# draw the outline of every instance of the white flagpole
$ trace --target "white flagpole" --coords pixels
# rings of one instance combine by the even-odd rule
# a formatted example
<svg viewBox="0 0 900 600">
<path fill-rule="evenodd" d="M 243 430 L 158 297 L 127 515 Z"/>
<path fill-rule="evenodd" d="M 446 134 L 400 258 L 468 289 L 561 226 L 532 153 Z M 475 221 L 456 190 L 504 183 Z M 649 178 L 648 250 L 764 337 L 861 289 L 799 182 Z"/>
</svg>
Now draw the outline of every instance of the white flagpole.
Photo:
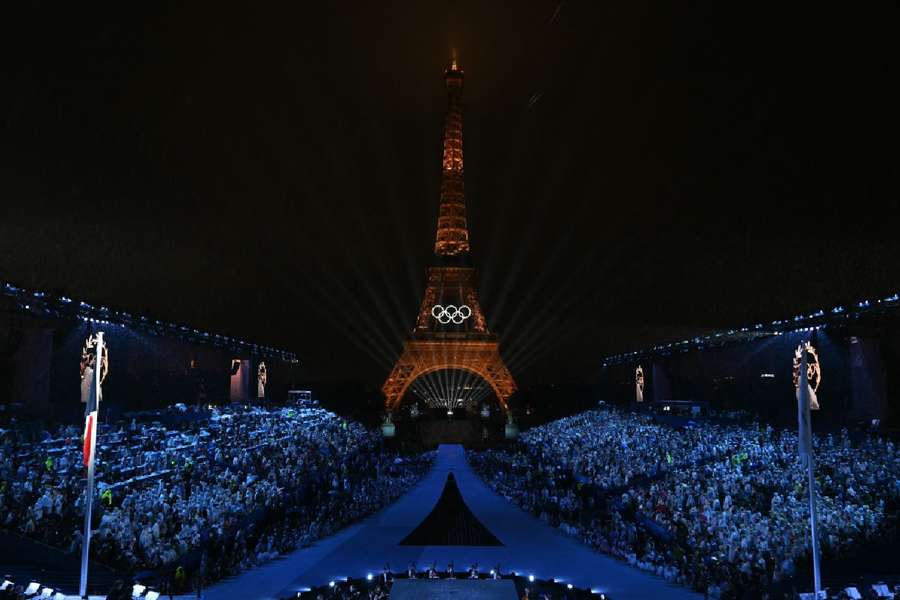
<svg viewBox="0 0 900 600">
<path fill-rule="evenodd" d="M 801 358 L 799 383 L 801 403 L 809 431 L 809 443 L 807 459 L 807 472 L 809 499 L 810 523 L 811 540 L 812 544 L 814 588 L 817 599 L 821 589 L 821 581 L 818 538 L 817 533 L 817 516 L 815 494 L 814 461 L 814 456 L 811 429 L 811 418 L 808 377 L 807 372 L 808 364 L 806 344 L 804 342 L 801 346 Z"/>
<path fill-rule="evenodd" d="M 93 392 L 94 414 L 90 435 L 89 447 L 90 452 L 87 475 L 85 502 L 85 519 L 81 565 L 79 594 L 83 599 L 87 599 L 87 588 L 89 553 L 91 530 L 91 523 L 94 485 L 96 442 L 96 438 L 99 421 L 100 390 L 101 380 L 103 349 L 103 332 L 98 332 L 96 336 L 96 355 L 93 374 L 94 380 Z"/>
</svg>

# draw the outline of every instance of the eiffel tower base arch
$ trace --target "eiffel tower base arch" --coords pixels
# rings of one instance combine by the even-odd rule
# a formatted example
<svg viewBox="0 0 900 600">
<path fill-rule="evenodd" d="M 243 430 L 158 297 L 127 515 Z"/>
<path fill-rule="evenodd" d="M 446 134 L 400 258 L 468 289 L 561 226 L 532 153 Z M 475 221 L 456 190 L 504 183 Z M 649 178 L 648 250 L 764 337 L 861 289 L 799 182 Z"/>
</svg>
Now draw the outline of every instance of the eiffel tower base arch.
<svg viewBox="0 0 900 600">
<path fill-rule="evenodd" d="M 490 385 L 504 411 L 508 411 L 508 399 L 516 390 L 515 383 L 500 354 L 498 341 L 489 340 L 406 340 L 402 353 L 382 388 L 386 401 L 386 409 L 391 412 L 397 409 L 409 388 L 416 379 L 433 372 L 448 369 L 462 370 L 477 375 Z"/>
</svg>

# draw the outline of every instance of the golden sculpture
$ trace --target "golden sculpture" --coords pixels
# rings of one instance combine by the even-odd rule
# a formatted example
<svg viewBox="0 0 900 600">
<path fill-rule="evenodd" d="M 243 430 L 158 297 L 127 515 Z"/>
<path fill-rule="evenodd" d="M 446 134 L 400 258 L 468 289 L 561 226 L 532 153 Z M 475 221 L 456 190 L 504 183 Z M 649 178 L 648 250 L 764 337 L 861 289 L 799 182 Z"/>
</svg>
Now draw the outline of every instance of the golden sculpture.
<svg viewBox="0 0 900 600">
<path fill-rule="evenodd" d="M 265 398 L 265 388 L 267 381 L 267 370 L 266 366 L 264 362 L 260 362 L 258 367 L 257 380 L 257 398 Z"/>
<path fill-rule="evenodd" d="M 822 375 L 819 357 L 815 348 L 809 341 L 804 344 L 799 345 L 795 351 L 793 362 L 793 382 L 799 399 L 800 389 L 800 374 L 801 364 L 804 348 L 807 353 L 807 379 L 811 410 L 819 410 L 819 404 L 817 398 L 817 391 L 820 385 Z"/>
<path fill-rule="evenodd" d="M 636 401 L 640 403 L 643 402 L 644 382 L 644 373 L 642 367 L 639 365 L 636 369 L 635 373 L 636 391 Z"/>
</svg>

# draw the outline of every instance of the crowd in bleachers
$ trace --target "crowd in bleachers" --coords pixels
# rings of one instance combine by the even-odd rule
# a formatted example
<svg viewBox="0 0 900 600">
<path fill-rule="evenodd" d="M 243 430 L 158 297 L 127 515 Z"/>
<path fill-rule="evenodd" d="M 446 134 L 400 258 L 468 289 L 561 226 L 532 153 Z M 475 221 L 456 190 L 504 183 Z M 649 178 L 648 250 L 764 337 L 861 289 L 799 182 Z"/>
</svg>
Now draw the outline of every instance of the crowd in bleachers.
<svg viewBox="0 0 900 600">
<path fill-rule="evenodd" d="M 712 598 L 761 598 L 785 587 L 800 566 L 809 561 L 810 549 L 806 472 L 798 456 L 798 437 L 795 431 L 777 431 L 766 425 L 715 425 L 704 421 L 679 429 L 654 423 L 650 417 L 608 409 L 587 412 L 529 430 L 511 448 L 470 453 L 469 461 L 490 486 L 527 511 L 599 549 L 666 578 L 705 592 Z M 814 437 L 820 545 L 825 556 L 839 556 L 844 548 L 882 535 L 888 517 L 895 516 L 900 495 L 900 447 L 891 441 L 872 434 L 855 442 L 844 432 Z"/>
<path fill-rule="evenodd" d="M 381 436 L 320 408 L 288 408 L 277 410 L 255 409 L 220 410 L 170 429 L 158 422 L 124 422 L 99 428 L 94 530 L 91 548 L 94 558 L 128 572 L 155 571 L 174 578 L 165 584 L 185 590 L 200 577 L 208 581 L 243 570 L 327 535 L 389 503 L 413 485 L 426 472 L 431 456 L 401 457 L 382 448 Z M 27 441 L 14 423 L 0 432 L 0 522 L 3 528 L 75 552 L 81 549 L 85 482 L 80 428 L 69 425 Z"/>
</svg>

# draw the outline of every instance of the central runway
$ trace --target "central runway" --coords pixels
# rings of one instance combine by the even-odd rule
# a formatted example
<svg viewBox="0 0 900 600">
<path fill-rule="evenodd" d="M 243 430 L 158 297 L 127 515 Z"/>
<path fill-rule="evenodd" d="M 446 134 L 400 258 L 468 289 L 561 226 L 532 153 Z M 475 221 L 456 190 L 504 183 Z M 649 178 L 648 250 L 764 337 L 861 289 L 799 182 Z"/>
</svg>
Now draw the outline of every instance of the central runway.
<svg viewBox="0 0 900 600">
<path fill-rule="evenodd" d="M 499 563 L 503 573 L 512 571 L 545 579 L 553 578 L 608 594 L 616 600 L 653 598 L 682 599 L 701 599 L 701 595 L 598 553 L 569 536 L 528 515 L 486 486 L 472 471 L 466 461 L 463 447 L 456 445 L 441 445 L 432 469 L 418 485 L 391 505 L 367 519 L 315 544 L 209 588 L 206 597 L 212 600 L 243 598 L 250 600 L 270 600 L 295 596 L 296 592 L 334 580 L 380 573 L 385 563 L 389 562 L 394 572 L 405 571 L 408 564 L 414 560 L 422 571 L 435 560 L 442 571 L 452 559 L 458 573 L 477 561 L 483 573 Z M 499 546 L 413 546 L 400 544 L 431 512 L 443 491 L 447 475 L 452 472 L 466 505 L 503 545 Z"/>
</svg>

